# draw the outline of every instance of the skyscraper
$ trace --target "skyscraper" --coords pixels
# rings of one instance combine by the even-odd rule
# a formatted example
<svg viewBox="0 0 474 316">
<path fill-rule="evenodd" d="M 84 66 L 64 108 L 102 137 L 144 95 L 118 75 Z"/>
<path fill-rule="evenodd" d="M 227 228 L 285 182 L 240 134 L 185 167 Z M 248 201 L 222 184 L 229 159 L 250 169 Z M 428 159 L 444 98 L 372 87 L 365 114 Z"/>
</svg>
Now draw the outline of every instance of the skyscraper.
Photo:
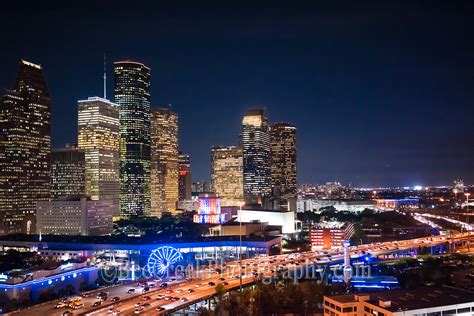
<svg viewBox="0 0 474 316">
<path fill-rule="evenodd" d="M 179 175 L 178 182 L 179 200 L 190 200 L 192 191 L 191 188 L 192 183 L 191 180 L 191 174 L 190 159 L 189 155 L 180 153 L 179 156 Z"/>
<path fill-rule="evenodd" d="M 151 173 L 150 162 L 150 68 L 141 63 L 132 61 L 120 61 L 114 63 L 115 85 L 115 101 L 119 106 L 120 136 L 120 217 L 149 215 L 151 206 L 150 185 L 150 177 Z"/>
<path fill-rule="evenodd" d="M 27 61 L 21 60 L 16 83 L 13 90 L 7 90 L 0 102 L 0 234 L 21 232 L 26 233 L 34 233 L 35 205 L 37 201 L 50 199 L 50 147 L 51 105 L 49 94 L 41 66 Z"/>
<path fill-rule="evenodd" d="M 242 151 L 241 147 L 229 146 L 227 147 L 212 147 L 211 150 L 212 155 L 211 168 L 212 172 L 211 176 L 212 180 L 213 192 L 217 193 L 221 198 L 221 206 L 238 206 L 243 200 L 243 164 Z"/>
<path fill-rule="evenodd" d="M 51 150 L 51 198 L 54 199 L 61 197 L 81 196 L 85 195 L 85 164 L 84 151 L 80 150 L 76 147 L 69 146 L 64 148 Z"/>
<path fill-rule="evenodd" d="M 271 165 L 270 142 L 268 121 L 265 109 L 250 109 L 245 115 L 243 119 L 243 124 L 241 140 L 243 155 L 244 199 L 247 204 L 262 204 L 265 200 L 271 196 Z"/>
<path fill-rule="evenodd" d="M 85 159 L 85 182 L 86 180 L 85 193 L 93 200 L 111 200 L 113 207 L 113 214 L 116 218 L 119 214 L 120 178 L 119 172 L 120 168 L 119 147 L 119 109 L 118 105 L 99 97 L 91 97 L 86 100 L 82 100 L 78 101 L 78 147 L 84 151 Z"/>
<path fill-rule="evenodd" d="M 297 179 L 296 156 L 296 129 L 293 125 L 286 123 L 277 123 L 272 126 L 270 132 L 271 153 L 272 159 L 271 170 L 273 193 L 276 202 L 283 208 L 288 208 L 288 200 L 297 196 Z"/>
<path fill-rule="evenodd" d="M 179 166 L 178 145 L 178 114 L 166 108 L 160 108 L 152 112 L 151 125 L 151 149 L 152 173 L 151 177 L 152 205 L 151 215 L 156 216 L 160 216 L 165 211 L 175 212 L 177 202 L 179 197 L 178 186 L 178 170 Z"/>
</svg>

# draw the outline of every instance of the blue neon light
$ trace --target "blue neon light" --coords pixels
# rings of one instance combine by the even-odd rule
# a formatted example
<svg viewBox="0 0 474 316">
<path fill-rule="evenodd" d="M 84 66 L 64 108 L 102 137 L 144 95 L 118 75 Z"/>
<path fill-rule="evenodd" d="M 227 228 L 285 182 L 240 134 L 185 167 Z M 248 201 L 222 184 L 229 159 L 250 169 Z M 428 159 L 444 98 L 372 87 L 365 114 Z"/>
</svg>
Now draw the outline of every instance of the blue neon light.
<svg viewBox="0 0 474 316">
<path fill-rule="evenodd" d="M 0 289 L 5 289 L 5 291 L 8 289 L 12 289 L 21 287 L 25 288 L 27 286 L 33 285 L 41 283 L 43 284 L 46 280 L 50 286 L 54 280 L 55 282 L 59 281 L 61 277 L 63 277 L 76 274 L 76 276 L 82 274 L 82 272 L 88 272 L 93 271 L 99 269 L 96 267 L 90 267 L 88 268 L 83 268 L 78 270 L 67 272 L 68 273 L 58 274 L 53 276 L 41 278 L 39 279 L 13 285 L 9 284 L 0 284 Z"/>
<path fill-rule="evenodd" d="M 180 251 L 173 247 L 168 246 L 164 246 L 153 250 L 149 257 L 147 262 L 147 266 L 148 272 L 152 275 L 158 274 L 159 275 L 163 275 L 167 272 L 171 265 L 172 265 L 180 260 L 183 260 L 183 257 Z"/>
</svg>

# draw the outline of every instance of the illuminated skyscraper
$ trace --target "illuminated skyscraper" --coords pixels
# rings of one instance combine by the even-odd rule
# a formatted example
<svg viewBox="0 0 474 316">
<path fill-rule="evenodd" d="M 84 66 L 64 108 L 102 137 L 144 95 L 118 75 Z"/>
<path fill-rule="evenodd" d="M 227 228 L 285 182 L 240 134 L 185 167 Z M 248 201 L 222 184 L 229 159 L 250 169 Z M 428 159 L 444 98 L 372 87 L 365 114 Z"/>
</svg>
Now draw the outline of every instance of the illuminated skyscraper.
<svg viewBox="0 0 474 316">
<path fill-rule="evenodd" d="M 190 200 L 192 191 L 191 190 L 191 174 L 190 159 L 189 155 L 180 153 L 179 156 L 179 177 L 178 182 L 179 200 Z"/>
<path fill-rule="evenodd" d="M 288 208 L 288 200 L 297 196 L 297 179 L 296 156 L 296 129 L 293 125 L 286 123 L 277 123 L 272 126 L 270 132 L 271 153 L 272 157 L 271 172 L 272 178 L 273 194 L 276 201 L 283 208 Z"/>
<path fill-rule="evenodd" d="M 178 114 L 166 108 L 160 108 L 152 112 L 151 125 L 151 153 L 152 169 L 151 182 L 152 200 L 151 215 L 160 217 L 162 213 L 167 211 L 172 212 L 176 212 L 176 204 L 179 198 L 178 185 L 178 170 L 179 166 L 178 143 Z"/>
<path fill-rule="evenodd" d="M 20 66 L 14 90 L 7 90 L 0 102 L 0 234 L 21 232 L 26 233 L 34 233 L 35 207 L 37 201 L 48 200 L 50 196 L 50 127 L 51 107 L 49 94 L 41 66 L 22 59 Z"/>
<path fill-rule="evenodd" d="M 131 61 L 114 62 L 115 84 L 115 101 L 119 106 L 120 136 L 120 217 L 149 215 L 151 206 L 150 187 L 150 93 L 150 69 L 142 63 Z"/>
<path fill-rule="evenodd" d="M 54 199 L 61 197 L 81 196 L 85 196 L 85 164 L 84 151 L 81 150 L 75 147 L 68 147 L 64 148 L 51 150 L 51 198 Z"/>
<path fill-rule="evenodd" d="M 217 193 L 221 198 L 221 206 L 238 206 L 243 200 L 243 166 L 242 149 L 239 147 L 230 146 L 228 147 L 211 147 L 212 159 L 211 163 L 213 192 Z"/>
<path fill-rule="evenodd" d="M 193 181 L 191 187 L 192 191 L 192 195 L 195 195 L 201 193 L 211 193 L 212 191 L 211 185 L 209 182 L 203 181 L 195 181 L 194 183 Z"/>
<path fill-rule="evenodd" d="M 243 119 L 243 126 L 241 140 L 243 155 L 244 199 L 247 204 L 253 204 L 257 203 L 262 204 L 263 200 L 271 196 L 271 172 L 270 168 L 271 162 L 270 146 L 269 127 L 265 109 L 254 109 L 247 111 Z"/>
<path fill-rule="evenodd" d="M 82 100 L 78 101 L 78 147 L 84 151 L 85 157 L 85 179 L 86 183 L 85 190 L 86 195 L 90 196 L 91 200 L 108 200 L 112 202 L 114 218 L 119 215 L 120 178 L 119 173 L 120 168 L 119 149 L 119 109 L 118 105 L 99 97 L 91 97 L 86 100 Z"/>
</svg>

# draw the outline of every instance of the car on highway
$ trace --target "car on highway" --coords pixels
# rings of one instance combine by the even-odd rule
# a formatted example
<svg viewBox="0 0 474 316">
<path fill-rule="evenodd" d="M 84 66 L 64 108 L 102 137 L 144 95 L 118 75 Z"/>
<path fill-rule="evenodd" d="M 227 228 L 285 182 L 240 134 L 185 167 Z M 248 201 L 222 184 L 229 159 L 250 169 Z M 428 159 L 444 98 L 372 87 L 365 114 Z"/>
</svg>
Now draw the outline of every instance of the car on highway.
<svg viewBox="0 0 474 316">
<path fill-rule="evenodd" d="M 136 292 L 135 291 L 135 289 L 134 288 L 130 288 L 127 292 L 129 294 Z"/>
<path fill-rule="evenodd" d="M 224 281 L 226 279 L 222 277 L 218 279 L 221 281 Z"/>
<path fill-rule="evenodd" d="M 146 301 L 151 300 L 151 297 L 147 295 L 145 295 L 145 297 L 144 295 L 142 299 Z"/>
<path fill-rule="evenodd" d="M 120 300 L 120 297 L 116 296 L 111 299 L 112 302 L 116 302 Z"/>
<path fill-rule="evenodd" d="M 143 308 L 147 308 L 151 307 L 151 303 L 144 303 L 142 306 Z"/>
<path fill-rule="evenodd" d="M 163 288 L 168 286 L 168 284 L 167 283 L 163 283 L 159 286 Z"/>
<path fill-rule="evenodd" d="M 195 291 L 192 289 L 188 289 L 187 291 L 188 293 L 192 293 Z"/>
<path fill-rule="evenodd" d="M 63 301 L 61 302 L 60 302 L 55 305 L 55 309 L 58 309 L 63 308 L 68 306 L 68 302 L 64 301 Z"/>
<path fill-rule="evenodd" d="M 174 292 L 172 289 L 169 289 L 165 292 L 168 294 L 170 294 Z"/>
<path fill-rule="evenodd" d="M 188 299 L 184 297 L 179 300 L 182 302 L 187 302 L 188 300 Z"/>
<path fill-rule="evenodd" d="M 157 297 L 158 300 L 161 300 L 165 298 L 166 296 L 162 294 L 159 294 Z"/>
<path fill-rule="evenodd" d="M 158 306 L 157 308 L 156 306 L 156 311 L 165 311 L 166 309 L 166 308 L 162 306 Z"/>
<path fill-rule="evenodd" d="M 71 302 L 67 305 L 71 308 L 74 309 L 79 309 L 83 307 L 84 305 L 81 300 L 75 300 Z"/>
<path fill-rule="evenodd" d="M 92 293 L 84 293 L 86 292 L 80 294 L 80 296 L 84 298 L 87 298 L 92 296 Z"/>
<path fill-rule="evenodd" d="M 103 303 L 100 301 L 95 301 L 92 305 L 92 307 L 97 307 L 101 305 Z"/>
<path fill-rule="evenodd" d="M 213 282 L 208 282 L 208 285 L 210 286 L 214 286 L 217 285 Z"/>
<path fill-rule="evenodd" d="M 141 302 L 137 302 L 135 305 L 135 307 L 140 307 L 141 306 Z"/>
<path fill-rule="evenodd" d="M 145 287 L 142 289 L 142 293 L 148 292 L 150 289 L 149 287 Z"/>
</svg>

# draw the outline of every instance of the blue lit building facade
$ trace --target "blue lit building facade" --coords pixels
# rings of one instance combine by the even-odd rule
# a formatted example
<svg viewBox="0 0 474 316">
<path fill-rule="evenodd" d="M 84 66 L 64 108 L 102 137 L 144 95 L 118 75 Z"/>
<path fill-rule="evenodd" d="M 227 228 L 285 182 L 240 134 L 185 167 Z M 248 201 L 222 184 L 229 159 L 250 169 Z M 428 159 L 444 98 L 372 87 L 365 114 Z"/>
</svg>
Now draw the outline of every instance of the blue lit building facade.
<svg viewBox="0 0 474 316">
<path fill-rule="evenodd" d="M 226 261 L 237 260 L 240 245 L 238 236 L 204 237 L 191 240 L 169 241 L 150 240 L 143 237 L 128 237 L 102 236 L 98 237 L 92 236 L 63 236 L 45 235 L 40 242 L 35 235 L 15 235 L 0 237 L 0 251 L 6 251 L 10 249 L 21 251 L 35 251 L 46 258 L 54 260 L 64 260 L 84 258 L 88 258 L 92 264 L 96 262 L 113 261 L 118 264 L 126 264 L 132 261 L 141 266 L 145 266 L 151 253 L 158 248 L 168 246 L 177 249 L 181 254 L 184 261 L 194 265 L 212 260 Z M 281 237 L 244 237 L 242 241 L 242 258 L 248 258 L 279 254 L 281 250 Z"/>
<path fill-rule="evenodd" d="M 151 173 L 150 150 L 150 69 L 142 63 L 131 61 L 114 62 L 115 86 L 115 101 L 119 106 L 120 136 L 120 216 L 124 217 L 149 215 L 151 207 L 151 194 L 150 181 Z"/>
</svg>

